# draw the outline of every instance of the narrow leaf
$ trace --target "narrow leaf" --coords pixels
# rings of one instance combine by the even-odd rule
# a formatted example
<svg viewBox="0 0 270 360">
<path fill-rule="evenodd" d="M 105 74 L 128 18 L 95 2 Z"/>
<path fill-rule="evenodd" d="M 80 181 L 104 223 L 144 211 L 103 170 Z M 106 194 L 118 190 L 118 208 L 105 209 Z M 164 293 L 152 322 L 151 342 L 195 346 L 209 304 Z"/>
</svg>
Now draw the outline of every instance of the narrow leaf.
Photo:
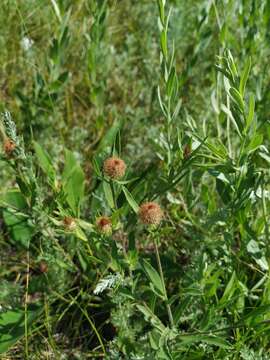
<svg viewBox="0 0 270 360">
<path fill-rule="evenodd" d="M 155 287 L 159 292 L 161 294 L 164 296 L 165 296 L 164 290 L 163 286 L 162 281 L 157 271 L 153 268 L 151 264 L 145 260 L 144 259 L 142 264 L 144 270 L 149 279 Z"/>
<path fill-rule="evenodd" d="M 252 94 L 250 95 L 249 104 L 249 110 L 248 115 L 246 121 L 246 131 L 248 130 L 252 122 L 254 117 L 255 103 L 255 99 L 254 94 Z"/>
<path fill-rule="evenodd" d="M 127 188 L 123 186 L 122 189 L 126 198 L 126 199 L 131 207 L 134 211 L 136 213 L 138 213 L 139 209 L 139 207 L 135 200 L 134 199 L 132 195 Z"/>
<path fill-rule="evenodd" d="M 114 207 L 114 201 L 112 192 L 111 187 L 109 183 L 105 181 L 104 180 L 102 184 L 103 186 L 104 194 L 109 206 L 113 209 Z"/>
<path fill-rule="evenodd" d="M 250 72 L 251 66 L 251 59 L 250 57 L 245 65 L 243 72 L 241 76 L 240 82 L 239 91 L 242 97 L 244 97 L 246 83 Z"/>
</svg>

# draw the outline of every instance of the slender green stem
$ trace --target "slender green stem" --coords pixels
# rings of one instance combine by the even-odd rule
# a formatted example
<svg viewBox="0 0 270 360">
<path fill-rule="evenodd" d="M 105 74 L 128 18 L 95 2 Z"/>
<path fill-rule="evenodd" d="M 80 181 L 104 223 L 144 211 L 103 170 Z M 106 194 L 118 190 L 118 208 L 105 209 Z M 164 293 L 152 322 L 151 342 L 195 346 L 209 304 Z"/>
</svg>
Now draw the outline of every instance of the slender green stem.
<svg viewBox="0 0 270 360">
<path fill-rule="evenodd" d="M 24 323 L 25 341 L 25 358 L 28 359 L 29 357 L 28 335 L 28 293 L 29 281 L 30 263 L 29 247 L 28 245 L 27 256 L 27 265 L 26 284 L 25 296 L 24 313 Z"/>
<path fill-rule="evenodd" d="M 267 254 L 269 258 L 270 252 L 269 235 L 269 228 L 267 218 L 267 208 L 265 196 L 264 182 L 262 185 L 262 204 L 263 214 L 265 226 L 266 243 L 267 245 Z"/>
<path fill-rule="evenodd" d="M 164 277 L 162 267 L 160 258 L 159 253 L 158 247 L 155 235 L 153 237 L 155 249 L 156 258 L 158 266 L 158 268 L 162 283 L 164 291 L 165 297 L 166 306 L 169 320 L 171 328 L 172 327 L 174 327 L 174 322 L 170 305 L 168 301 L 167 291 L 166 289 Z"/>
<path fill-rule="evenodd" d="M 92 329 L 96 335 L 97 338 L 101 348 L 102 348 L 103 354 L 106 354 L 106 351 L 105 346 L 101 337 L 101 336 L 94 323 L 89 316 L 87 311 L 77 302 L 77 300 L 70 295 L 71 300 L 76 304 L 85 317 L 89 323 Z"/>
<path fill-rule="evenodd" d="M 112 180 L 110 180 L 110 185 L 112 193 L 114 206 L 115 210 L 117 209 L 117 204 L 116 199 L 115 188 Z"/>
</svg>

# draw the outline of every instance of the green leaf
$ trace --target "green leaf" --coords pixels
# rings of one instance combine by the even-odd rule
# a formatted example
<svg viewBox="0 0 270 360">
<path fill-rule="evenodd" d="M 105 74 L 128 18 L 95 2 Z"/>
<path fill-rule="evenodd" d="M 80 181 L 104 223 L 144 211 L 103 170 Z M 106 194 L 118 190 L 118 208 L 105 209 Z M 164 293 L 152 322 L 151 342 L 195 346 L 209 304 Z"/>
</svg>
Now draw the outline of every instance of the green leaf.
<svg viewBox="0 0 270 360">
<path fill-rule="evenodd" d="M 231 96 L 234 101 L 238 106 L 241 112 L 243 113 L 244 111 L 244 104 L 243 99 L 241 95 L 238 91 L 238 90 L 232 87 L 231 87 L 229 91 Z"/>
<path fill-rule="evenodd" d="M 34 228 L 30 226 L 29 225 L 26 218 L 24 216 L 18 215 L 7 210 L 5 209 L 3 212 L 3 217 L 4 221 L 7 226 L 11 236 L 13 240 L 17 243 L 21 244 L 23 247 L 28 248 L 31 239 L 34 234 Z"/>
<path fill-rule="evenodd" d="M 250 96 L 249 103 L 249 110 L 248 115 L 246 121 L 246 126 L 245 130 L 247 131 L 249 128 L 252 122 L 254 117 L 255 103 L 255 98 L 253 92 Z"/>
<path fill-rule="evenodd" d="M 4 221 L 7 226 L 12 239 L 17 243 L 21 244 L 23 247 L 28 248 L 30 240 L 34 233 L 33 227 L 29 225 L 28 221 L 28 216 L 23 213 L 27 208 L 27 204 L 22 194 L 17 190 L 12 190 L 6 193 L 1 200 L 3 200 L 5 208 L 3 211 L 3 217 Z"/>
<path fill-rule="evenodd" d="M 263 135 L 261 134 L 255 134 L 248 145 L 247 150 L 246 148 L 247 152 L 252 152 L 256 150 L 261 145 L 263 141 Z"/>
<path fill-rule="evenodd" d="M 153 268 L 151 264 L 145 260 L 143 260 L 142 265 L 145 272 L 151 282 L 159 293 L 163 295 L 161 296 L 165 296 L 165 293 L 161 278 L 157 271 Z"/>
<path fill-rule="evenodd" d="M 229 109 L 223 104 L 221 104 L 221 110 L 229 117 L 237 132 L 240 138 L 242 137 L 242 135 L 239 128 L 240 128 L 240 124 L 238 123 L 237 122 L 234 117 L 230 109 Z"/>
<path fill-rule="evenodd" d="M 65 149 L 65 163 L 62 175 L 63 182 L 64 181 L 68 180 L 70 176 L 74 169 L 75 168 L 77 167 L 77 161 L 73 153 L 67 149 Z"/>
<path fill-rule="evenodd" d="M 184 299 L 181 299 L 180 303 L 179 304 L 175 309 L 173 315 L 174 322 L 176 326 L 180 323 L 182 314 L 183 314 L 186 309 L 189 305 L 191 301 L 192 301 L 190 296 L 188 296 Z"/>
<path fill-rule="evenodd" d="M 150 322 L 154 327 L 155 328 L 161 332 L 165 331 L 165 327 L 158 317 L 152 312 L 150 308 L 145 305 L 143 305 L 137 304 L 136 306 L 140 312 L 144 315 L 147 321 L 151 321 Z"/>
<path fill-rule="evenodd" d="M 163 0 L 158 0 L 159 10 L 159 14 L 161 22 L 163 25 L 164 27 L 165 23 L 165 16 L 164 5 L 165 1 Z"/>
<path fill-rule="evenodd" d="M 220 305 L 224 305 L 233 295 L 235 290 L 236 290 L 238 283 L 238 282 L 235 271 L 234 271 L 226 287 L 222 297 L 220 300 Z"/>
<path fill-rule="evenodd" d="M 241 96 L 244 97 L 246 83 L 250 72 L 251 66 L 251 59 L 250 56 L 246 64 L 245 65 L 243 72 L 241 76 L 239 90 Z"/>
<path fill-rule="evenodd" d="M 167 35 L 165 30 L 162 30 L 160 37 L 160 40 L 162 52 L 165 59 L 167 59 Z"/>
<path fill-rule="evenodd" d="M 34 146 L 35 152 L 39 162 L 39 164 L 46 176 L 47 175 L 49 179 L 49 181 L 52 185 L 55 179 L 55 171 L 53 167 L 51 159 L 45 150 L 36 142 L 33 142 Z"/>
<path fill-rule="evenodd" d="M 229 68 L 233 76 L 233 78 L 237 78 L 238 77 L 238 73 L 237 68 L 232 55 L 230 51 L 231 50 L 227 50 L 227 55 Z"/>
<path fill-rule="evenodd" d="M 2 354 L 8 351 L 11 347 L 15 345 L 18 340 L 24 336 L 25 332 L 25 314 L 24 309 L 12 309 L 14 310 L 9 310 L 5 312 L 1 312 L 0 319 L 0 353 Z M 28 328 L 32 324 L 34 320 L 38 317 L 41 312 L 41 308 L 38 308 L 31 310 L 28 307 L 27 316 L 27 322 Z"/>
<path fill-rule="evenodd" d="M 88 240 L 83 230 L 78 226 L 77 226 L 74 232 L 77 238 L 78 238 L 86 242 L 88 241 Z"/>
<path fill-rule="evenodd" d="M 92 161 L 92 165 L 94 170 L 97 175 L 97 176 L 101 177 L 102 176 L 102 172 L 101 172 L 99 164 L 97 158 L 94 156 Z"/>
<path fill-rule="evenodd" d="M 256 308 L 252 311 L 246 315 L 244 316 L 243 320 L 250 325 L 252 325 L 257 322 L 262 320 L 263 316 L 267 314 L 269 319 L 270 304 L 266 304 L 268 305 L 263 305 Z"/>
<path fill-rule="evenodd" d="M 131 207 L 134 211 L 136 213 L 138 213 L 139 209 L 139 207 L 135 200 L 134 199 L 132 195 L 127 188 L 123 186 L 122 189 L 126 198 L 126 199 Z"/>
<path fill-rule="evenodd" d="M 13 208 L 19 210 L 23 210 L 27 208 L 28 206 L 26 201 L 24 197 L 21 192 L 17 189 L 13 189 L 2 195 L 1 194 L 0 200 L 2 201 L 7 205 L 8 205 Z"/>
<path fill-rule="evenodd" d="M 103 180 L 102 187 L 103 185 L 104 194 L 109 206 L 113 209 L 115 207 L 114 202 L 113 196 L 110 184 L 108 182 L 104 181 Z"/>
<path fill-rule="evenodd" d="M 66 199 L 69 205 L 75 216 L 79 217 L 80 207 L 84 194 L 84 187 L 85 177 L 84 173 L 82 169 L 78 163 L 74 155 L 67 149 L 65 152 L 65 165 L 64 170 L 62 175 L 63 183 L 63 189 L 66 195 Z"/>
<path fill-rule="evenodd" d="M 179 337 L 181 341 L 180 345 L 185 344 L 193 344 L 199 342 L 208 343 L 206 344 L 213 345 L 218 346 L 218 347 L 226 349 L 230 349 L 231 347 L 229 343 L 221 337 L 208 335 L 202 335 L 198 334 L 200 335 L 191 335 L 179 336 Z"/>
<path fill-rule="evenodd" d="M 170 73 L 166 86 L 166 91 L 169 98 L 171 98 L 173 91 L 175 91 L 176 93 L 177 87 L 177 80 L 175 68 L 173 67 Z"/>
</svg>

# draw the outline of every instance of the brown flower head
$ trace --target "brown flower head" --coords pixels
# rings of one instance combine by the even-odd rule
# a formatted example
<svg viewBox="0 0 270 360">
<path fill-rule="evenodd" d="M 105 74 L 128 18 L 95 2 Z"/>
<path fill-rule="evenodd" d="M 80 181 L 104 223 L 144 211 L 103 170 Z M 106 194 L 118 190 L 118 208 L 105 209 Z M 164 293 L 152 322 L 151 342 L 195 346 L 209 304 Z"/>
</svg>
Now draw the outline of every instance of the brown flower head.
<svg viewBox="0 0 270 360">
<path fill-rule="evenodd" d="M 112 157 L 105 160 L 103 166 L 103 170 L 105 175 L 112 179 L 118 179 L 122 178 L 125 174 L 126 169 L 126 165 L 124 161 L 121 159 L 116 157 Z"/>
<path fill-rule="evenodd" d="M 10 156 L 12 154 L 16 147 L 16 145 L 10 138 L 6 138 L 8 139 L 5 139 L 4 144 L 4 150 L 7 156 Z"/>
<path fill-rule="evenodd" d="M 163 212 L 158 204 L 154 202 L 146 202 L 141 205 L 139 209 L 139 217 L 142 223 L 146 225 L 158 225 L 161 221 L 163 216 Z"/>
<path fill-rule="evenodd" d="M 46 261 L 42 260 L 39 264 L 39 269 L 41 273 L 47 273 L 48 271 L 48 265 Z"/>
<path fill-rule="evenodd" d="M 75 220 L 71 217 L 69 216 L 65 216 L 63 220 L 63 224 L 66 229 L 71 231 L 75 230 L 76 226 L 76 224 Z"/>
<path fill-rule="evenodd" d="M 191 146 L 192 145 L 188 144 L 184 147 L 184 159 L 188 159 L 190 157 L 191 153 Z"/>
<path fill-rule="evenodd" d="M 112 224 L 111 219 L 105 216 L 100 216 L 102 217 L 97 218 L 96 223 L 97 229 L 102 233 L 107 235 L 111 234 L 112 230 Z"/>
</svg>

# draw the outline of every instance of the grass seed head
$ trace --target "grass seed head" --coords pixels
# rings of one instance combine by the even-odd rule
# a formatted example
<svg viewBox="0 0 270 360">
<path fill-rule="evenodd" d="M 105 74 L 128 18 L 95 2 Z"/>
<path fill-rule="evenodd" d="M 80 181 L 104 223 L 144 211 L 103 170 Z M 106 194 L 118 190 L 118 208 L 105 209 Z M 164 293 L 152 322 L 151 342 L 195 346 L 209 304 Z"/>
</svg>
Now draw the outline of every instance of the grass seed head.
<svg viewBox="0 0 270 360">
<path fill-rule="evenodd" d="M 163 212 L 158 204 L 154 202 L 146 202 L 141 205 L 139 211 L 139 217 L 142 223 L 146 225 L 158 225 L 161 221 L 163 217 Z"/>
<path fill-rule="evenodd" d="M 98 231 L 106 235 L 110 235 L 112 232 L 112 223 L 110 218 L 105 216 L 102 216 L 98 218 L 97 217 L 96 224 Z"/>
<path fill-rule="evenodd" d="M 103 171 L 106 176 L 112 179 L 121 179 L 125 174 L 126 169 L 126 165 L 124 161 L 122 159 L 115 157 L 110 157 L 104 161 L 103 167 Z"/>
</svg>

